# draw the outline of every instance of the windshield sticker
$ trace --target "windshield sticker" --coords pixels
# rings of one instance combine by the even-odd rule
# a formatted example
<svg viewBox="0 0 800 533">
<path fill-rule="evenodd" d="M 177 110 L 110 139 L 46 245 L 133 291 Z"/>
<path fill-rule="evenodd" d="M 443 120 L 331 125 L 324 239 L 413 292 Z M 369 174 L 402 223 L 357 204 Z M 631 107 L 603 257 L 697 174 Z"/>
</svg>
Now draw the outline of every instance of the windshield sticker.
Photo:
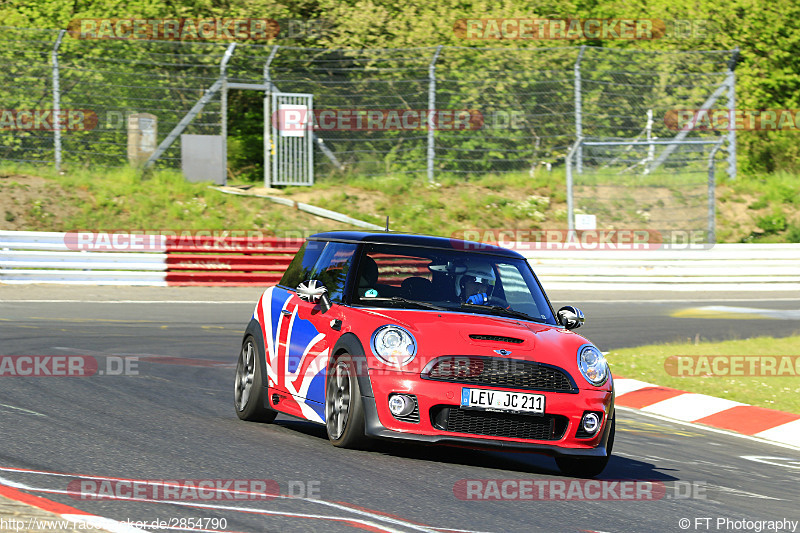
<svg viewBox="0 0 800 533">
<path fill-rule="evenodd" d="M 365 293 L 365 297 L 377 297 L 378 295 L 378 291 L 374 289 L 368 289 Z"/>
</svg>

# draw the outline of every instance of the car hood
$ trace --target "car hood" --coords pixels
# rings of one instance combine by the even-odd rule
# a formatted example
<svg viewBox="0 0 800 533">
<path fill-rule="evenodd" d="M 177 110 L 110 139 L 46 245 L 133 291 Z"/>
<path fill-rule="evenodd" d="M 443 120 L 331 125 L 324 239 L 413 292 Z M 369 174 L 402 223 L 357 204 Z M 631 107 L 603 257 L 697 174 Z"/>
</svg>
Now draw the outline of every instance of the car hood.
<svg viewBox="0 0 800 533">
<path fill-rule="evenodd" d="M 528 360 L 560 366 L 571 373 L 577 372 L 577 349 L 588 342 L 585 338 L 562 327 L 510 318 L 469 313 L 425 311 L 401 309 L 359 309 L 369 317 L 370 327 L 378 327 L 385 324 L 395 324 L 408 330 L 416 338 L 418 349 L 418 358 L 428 361 L 442 355 L 473 355 Z"/>
</svg>

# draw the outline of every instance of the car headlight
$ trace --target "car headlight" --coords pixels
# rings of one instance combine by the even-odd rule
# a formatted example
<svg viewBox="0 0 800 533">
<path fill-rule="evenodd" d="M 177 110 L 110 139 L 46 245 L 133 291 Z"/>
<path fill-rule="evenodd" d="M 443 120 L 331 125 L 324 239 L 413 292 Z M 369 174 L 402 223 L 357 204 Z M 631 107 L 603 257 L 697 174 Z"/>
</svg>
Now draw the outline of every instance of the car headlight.
<svg viewBox="0 0 800 533">
<path fill-rule="evenodd" d="M 595 386 L 600 386 L 606 382 L 610 373 L 609 367 L 605 358 L 598 348 L 592 345 L 588 344 L 580 347 L 578 351 L 578 365 L 581 372 L 585 379 L 591 384 Z"/>
<path fill-rule="evenodd" d="M 407 331 L 399 326 L 391 325 L 387 325 L 379 328 L 373 333 L 371 343 L 372 351 L 377 358 L 386 364 L 392 366 L 404 366 L 413 360 L 416 354 L 416 343 L 414 337 Z"/>
</svg>

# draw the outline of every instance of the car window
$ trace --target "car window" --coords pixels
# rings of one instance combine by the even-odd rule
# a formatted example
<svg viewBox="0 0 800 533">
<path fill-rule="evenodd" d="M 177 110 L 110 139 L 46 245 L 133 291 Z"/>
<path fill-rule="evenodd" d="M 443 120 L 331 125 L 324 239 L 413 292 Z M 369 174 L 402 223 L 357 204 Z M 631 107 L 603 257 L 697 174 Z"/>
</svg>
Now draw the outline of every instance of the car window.
<svg viewBox="0 0 800 533">
<path fill-rule="evenodd" d="M 356 286 L 356 296 L 360 298 L 389 297 L 396 296 L 421 300 L 431 298 L 432 273 L 426 266 L 432 262 L 430 258 L 423 255 L 416 254 L 407 249 L 380 249 L 374 250 L 372 245 L 367 245 L 360 263 Z"/>
<path fill-rule="evenodd" d="M 555 322 L 549 305 L 525 260 L 458 250 L 447 250 L 380 244 L 365 244 L 359 266 L 353 303 L 381 307 L 397 307 L 405 304 L 397 299 L 403 299 L 432 304 L 438 307 L 466 312 L 496 314 L 506 310 L 530 316 L 533 320 L 549 323 Z M 470 305 L 466 292 L 468 275 L 477 273 L 492 279 L 490 298 L 485 307 Z M 491 305 L 501 309 L 490 309 Z"/>
<path fill-rule="evenodd" d="M 357 245 L 349 243 L 345 243 L 329 242 L 322 251 L 312 270 L 310 278 L 319 280 L 327 287 L 329 296 L 332 301 L 341 302 L 347 276 Z"/>
<path fill-rule="evenodd" d="M 312 273 L 314 266 L 318 260 L 327 242 L 310 240 L 305 242 L 295 256 L 287 268 L 279 283 L 280 285 L 293 290 L 302 282 L 312 278 Z"/>
<path fill-rule="evenodd" d="M 547 301 L 539 291 L 531 291 L 524 277 L 527 269 L 519 269 L 516 265 L 505 263 L 497 263 L 496 268 L 498 275 L 498 282 L 503 291 L 503 296 L 511 308 L 532 316 L 547 320 L 551 313 Z M 535 283 L 531 275 L 530 282 Z"/>
</svg>

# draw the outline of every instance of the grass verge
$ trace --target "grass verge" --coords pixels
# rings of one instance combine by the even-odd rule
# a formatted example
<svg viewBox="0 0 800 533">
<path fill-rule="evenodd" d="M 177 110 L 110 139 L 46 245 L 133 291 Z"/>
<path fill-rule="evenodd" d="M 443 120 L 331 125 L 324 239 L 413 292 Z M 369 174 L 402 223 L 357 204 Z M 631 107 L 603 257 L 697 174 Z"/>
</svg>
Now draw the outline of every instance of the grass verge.
<svg viewBox="0 0 800 533">
<path fill-rule="evenodd" d="M 671 356 L 800 356 L 800 336 L 782 338 L 761 337 L 749 339 L 697 344 L 683 343 L 674 343 L 613 350 L 607 356 L 613 374 L 673 388 L 732 400 L 752 405 L 800 414 L 800 376 L 795 365 L 793 373 L 784 371 L 790 375 L 772 376 L 747 376 L 725 377 L 719 376 L 677 377 L 667 371 L 666 361 Z M 748 373 L 749 364 L 745 364 L 743 373 Z M 694 369 L 702 370 L 697 364 Z"/>
<path fill-rule="evenodd" d="M 208 188 L 208 184 L 187 183 L 178 171 L 157 171 L 144 176 L 130 168 L 104 170 L 76 168 L 62 175 L 47 167 L 35 167 L 3 163 L 0 167 L 0 228 L 46 231 L 68 231 L 78 229 L 255 229 L 277 233 L 287 230 L 353 229 L 253 197 L 228 196 Z M 272 194 L 322 207 L 382 226 L 388 215 L 392 230 L 450 236 L 469 230 L 511 230 L 565 229 L 568 224 L 564 170 L 558 167 L 551 172 L 540 169 L 532 176 L 527 172 L 472 177 L 439 175 L 433 184 L 423 177 L 335 175 L 321 176 L 313 187 L 290 187 L 267 191 Z M 597 215 L 599 227 L 606 229 L 687 229 L 687 218 L 700 217 L 689 224 L 697 230 L 705 227 L 704 189 L 693 190 L 681 176 L 617 176 L 602 173 L 603 184 L 583 185 L 576 189 L 576 211 Z M 776 173 L 721 181 L 717 191 L 717 234 L 719 242 L 800 242 L 800 193 L 796 175 Z"/>
<path fill-rule="evenodd" d="M 6 214 L 0 221 L 0 229 L 14 229 L 34 231 L 193 229 L 216 230 L 262 230 L 269 234 L 294 230 L 318 231 L 336 229 L 350 229 L 347 225 L 316 217 L 257 198 L 226 195 L 209 188 L 207 183 L 189 183 L 176 171 L 159 171 L 143 176 L 135 169 L 127 168 L 102 171 L 78 170 L 61 175 L 48 168 L 11 167 L 4 165 L 0 170 L 0 215 Z"/>
</svg>

